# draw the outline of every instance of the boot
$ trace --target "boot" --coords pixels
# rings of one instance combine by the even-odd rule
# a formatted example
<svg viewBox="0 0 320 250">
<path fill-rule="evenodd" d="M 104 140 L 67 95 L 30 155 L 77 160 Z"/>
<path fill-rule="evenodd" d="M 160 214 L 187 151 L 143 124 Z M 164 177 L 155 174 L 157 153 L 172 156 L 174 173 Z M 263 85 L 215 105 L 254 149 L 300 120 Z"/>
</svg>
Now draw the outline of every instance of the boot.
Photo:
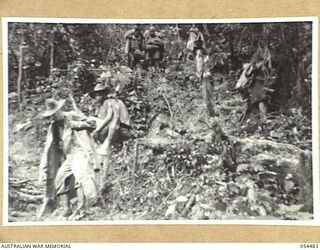
<svg viewBox="0 0 320 250">
<path fill-rule="evenodd" d="M 68 194 L 63 194 L 61 195 L 60 196 L 60 203 L 62 207 L 62 213 L 61 215 L 65 217 L 71 216 L 72 212 L 70 207 L 69 196 Z"/>
<path fill-rule="evenodd" d="M 78 187 L 77 192 L 77 209 L 79 214 L 79 218 L 81 218 L 85 216 L 86 214 L 86 204 L 84 192 L 82 187 L 80 187 L 82 186 Z"/>
</svg>

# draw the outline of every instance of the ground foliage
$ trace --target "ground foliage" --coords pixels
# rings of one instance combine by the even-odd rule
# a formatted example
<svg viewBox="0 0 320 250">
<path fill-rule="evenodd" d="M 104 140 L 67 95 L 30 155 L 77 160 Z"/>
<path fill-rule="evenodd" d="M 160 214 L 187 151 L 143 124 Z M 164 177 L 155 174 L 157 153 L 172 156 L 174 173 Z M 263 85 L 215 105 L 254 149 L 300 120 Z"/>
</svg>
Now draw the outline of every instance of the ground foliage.
<svg viewBox="0 0 320 250">
<path fill-rule="evenodd" d="M 124 101 L 132 117 L 134 132 L 134 138 L 128 142 L 127 152 L 120 151 L 116 146 L 113 150 L 112 165 L 115 171 L 107 176 L 103 197 L 107 207 L 103 207 L 100 199 L 81 220 L 151 219 L 200 219 L 204 220 L 225 219 L 309 219 L 312 215 L 312 200 L 301 200 L 301 191 L 306 183 L 301 182 L 295 163 L 291 161 L 279 161 L 278 157 L 286 159 L 295 158 L 294 154 L 300 150 L 306 152 L 311 150 L 311 126 L 310 103 L 302 104 L 302 100 L 310 100 L 311 90 L 311 72 L 307 70 L 311 62 L 308 57 L 311 50 L 308 38 L 301 41 L 303 34 L 307 35 L 311 32 L 307 24 L 292 24 L 273 24 L 247 25 L 243 24 L 199 25 L 208 40 L 212 65 L 211 88 L 216 117 L 207 116 L 201 92 L 201 83 L 195 78 L 195 64 L 183 60 L 184 56 L 188 25 L 165 25 L 161 27 L 166 38 L 166 64 L 161 72 L 153 73 L 142 70 L 141 77 L 134 72 L 129 72 L 125 66 L 122 35 L 131 25 L 118 25 L 16 24 L 9 27 L 12 50 L 10 55 L 9 132 L 10 151 L 9 156 L 9 216 L 11 221 L 36 220 L 36 213 L 41 200 L 35 177 L 49 122 L 40 116 L 44 109 L 44 100 L 50 97 L 67 99 L 69 93 L 75 94 L 78 106 L 87 115 L 94 113 L 94 102 L 88 95 L 77 92 L 81 87 L 75 83 L 73 76 L 62 71 L 55 77 L 48 73 L 49 67 L 45 60 L 49 52 L 45 42 L 51 39 L 56 44 L 55 65 L 64 68 L 80 59 L 86 61 L 86 68 L 93 68 L 96 80 L 101 72 L 98 66 L 109 65 L 110 85 L 121 90 L 116 95 Z M 296 98 L 270 113 L 267 124 L 260 124 L 257 112 L 253 112 L 247 121 L 241 126 L 238 122 L 243 110 L 243 102 L 233 90 L 240 72 L 241 63 L 248 60 L 258 46 L 269 46 L 274 55 L 282 43 L 290 43 L 296 62 L 287 72 L 290 76 L 289 93 Z M 23 104 L 18 105 L 15 84 L 16 63 L 13 58 L 21 42 L 29 43 L 41 65 L 35 70 L 37 78 L 29 75 L 29 81 L 35 84 L 24 85 Z M 236 141 L 248 138 L 254 140 L 263 140 L 295 146 L 292 154 L 277 149 L 244 151 Z M 47 220 L 63 219 L 54 214 L 46 216 Z M 278 54 L 275 60 L 278 65 L 284 67 Z M 277 74 L 279 81 L 283 82 L 281 69 Z M 306 172 L 311 172 L 311 165 L 305 163 Z M 71 101 L 67 100 L 67 109 L 72 109 Z M 305 181 L 312 183 L 306 173 Z"/>
</svg>

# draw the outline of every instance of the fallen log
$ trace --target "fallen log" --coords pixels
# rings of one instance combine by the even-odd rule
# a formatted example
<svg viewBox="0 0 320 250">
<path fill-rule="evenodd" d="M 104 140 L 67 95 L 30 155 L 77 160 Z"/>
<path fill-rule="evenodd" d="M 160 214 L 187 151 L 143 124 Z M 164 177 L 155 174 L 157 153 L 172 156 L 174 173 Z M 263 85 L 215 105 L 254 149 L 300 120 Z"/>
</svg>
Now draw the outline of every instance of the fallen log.
<svg viewBox="0 0 320 250">
<path fill-rule="evenodd" d="M 242 99 L 238 98 L 234 98 L 236 99 L 228 100 L 224 101 L 224 104 L 228 106 L 234 106 L 232 107 L 239 106 L 243 106 L 243 102 L 244 103 Z"/>
<path fill-rule="evenodd" d="M 183 145 L 187 144 L 187 142 L 186 140 L 178 139 L 170 139 L 162 137 L 156 137 L 152 138 L 144 138 L 135 140 L 135 142 L 139 145 L 141 145 L 153 148 L 166 148 L 171 145 Z"/>
<path fill-rule="evenodd" d="M 12 192 L 16 195 L 20 197 L 23 200 L 27 201 L 31 203 L 34 203 L 39 202 L 43 200 L 43 196 L 41 195 L 36 195 L 28 194 L 12 188 L 12 189 L 9 190 L 9 193 Z"/>
<path fill-rule="evenodd" d="M 229 136 L 239 147 L 241 153 L 254 153 L 252 154 L 263 152 L 271 152 L 274 154 L 280 153 L 284 154 L 289 155 L 289 156 L 298 154 L 302 152 L 303 152 L 308 155 L 311 155 L 311 152 L 308 150 L 303 150 L 296 146 L 289 144 L 285 143 L 281 143 L 269 140 L 264 139 L 248 138 L 243 138 L 239 139 L 239 138 Z"/>
<path fill-rule="evenodd" d="M 28 180 L 22 180 L 14 178 L 9 178 L 9 185 L 12 186 L 16 187 L 23 186 L 24 186 L 30 182 L 32 182 L 35 180 L 26 179 Z"/>
<path fill-rule="evenodd" d="M 39 191 L 34 189 L 20 188 L 19 191 L 24 193 L 26 194 L 33 195 L 37 196 L 35 195 L 42 195 L 43 193 Z"/>
<path fill-rule="evenodd" d="M 220 109 L 226 111 L 228 111 L 232 112 L 232 111 L 236 113 L 241 113 L 243 112 L 243 108 L 241 107 L 234 106 L 230 106 L 220 105 Z"/>
</svg>

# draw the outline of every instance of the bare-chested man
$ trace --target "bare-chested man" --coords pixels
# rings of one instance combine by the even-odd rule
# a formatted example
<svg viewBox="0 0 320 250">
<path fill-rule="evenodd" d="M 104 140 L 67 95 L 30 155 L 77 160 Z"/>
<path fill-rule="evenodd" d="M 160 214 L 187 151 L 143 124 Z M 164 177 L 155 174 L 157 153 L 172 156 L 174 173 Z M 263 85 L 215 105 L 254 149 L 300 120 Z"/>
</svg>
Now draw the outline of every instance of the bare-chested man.
<svg viewBox="0 0 320 250">
<path fill-rule="evenodd" d="M 97 123 L 97 126 L 92 135 L 97 141 L 101 143 L 98 149 L 98 154 L 108 156 L 110 155 L 111 144 L 116 143 L 121 143 L 131 137 L 131 123 L 129 114 L 127 109 L 124 103 L 120 100 L 116 98 L 108 98 L 109 89 L 101 84 L 97 84 L 92 92 L 90 92 L 90 96 L 96 100 L 98 105 L 98 109 L 96 115 L 98 119 L 96 119 Z"/>
</svg>

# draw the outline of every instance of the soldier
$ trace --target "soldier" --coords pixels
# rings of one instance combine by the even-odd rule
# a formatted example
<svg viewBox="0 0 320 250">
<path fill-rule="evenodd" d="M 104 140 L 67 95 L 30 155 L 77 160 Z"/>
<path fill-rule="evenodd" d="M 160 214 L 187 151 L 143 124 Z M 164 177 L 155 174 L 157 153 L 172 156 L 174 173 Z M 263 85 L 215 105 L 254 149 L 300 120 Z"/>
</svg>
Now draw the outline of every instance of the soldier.
<svg viewBox="0 0 320 250">
<path fill-rule="evenodd" d="M 205 43 L 204 36 L 197 26 L 196 28 L 194 24 L 189 30 L 189 36 L 187 44 L 187 50 L 188 52 L 187 59 L 191 60 L 194 59 L 197 51 L 200 50 L 203 52 L 204 52 L 205 47 Z"/>
<path fill-rule="evenodd" d="M 161 33 L 156 31 L 154 27 L 152 25 L 144 34 L 146 41 L 146 60 L 148 64 L 148 70 L 152 72 L 153 71 L 159 71 L 160 67 L 160 61 L 162 60 L 164 52 L 164 47 L 163 38 Z"/>
<path fill-rule="evenodd" d="M 145 40 L 141 31 L 140 27 L 136 25 L 134 29 L 130 30 L 125 33 L 124 37 L 126 41 L 125 52 L 128 58 L 128 66 L 132 69 L 136 68 L 136 66 L 140 66 L 140 62 L 144 59 Z"/>
<path fill-rule="evenodd" d="M 244 69 L 236 85 L 236 88 L 241 94 L 246 106 L 245 111 L 240 120 L 241 124 L 245 120 L 250 113 L 256 103 L 259 106 L 261 122 L 266 124 L 267 118 L 267 112 L 266 103 L 267 97 L 265 87 L 264 89 L 267 80 L 263 71 L 263 66 L 264 68 L 263 62 L 251 62 L 253 63 L 244 64 L 243 69 Z"/>
<path fill-rule="evenodd" d="M 46 99 L 46 111 L 41 115 L 52 119 L 48 132 L 44 151 L 41 159 L 39 171 L 39 183 L 44 184 L 45 190 L 45 200 L 40 210 L 39 217 L 42 217 L 50 203 L 54 203 L 58 196 L 62 210 L 61 216 L 69 216 L 72 212 L 70 206 L 70 200 L 73 190 L 76 189 L 78 200 L 78 211 L 84 211 L 85 200 L 89 204 L 97 197 L 97 189 L 95 181 L 95 170 L 99 170 L 99 166 L 93 158 L 93 150 L 87 131 L 91 131 L 95 129 L 95 122 L 90 120 L 86 117 L 75 112 L 65 112 L 61 110 L 66 100 L 57 101 L 53 99 Z M 53 208 L 55 204 L 51 204 Z"/>
<path fill-rule="evenodd" d="M 127 109 L 124 103 L 120 100 L 114 97 L 108 97 L 108 93 L 110 93 L 110 89 L 102 84 L 97 84 L 92 92 L 89 93 L 91 97 L 95 99 L 97 103 L 98 107 L 96 114 L 96 119 L 97 125 L 96 129 L 92 133 L 93 138 L 100 143 L 97 153 L 105 157 L 105 163 L 106 167 L 109 167 L 108 162 L 110 156 L 111 150 L 111 145 L 115 143 L 122 143 L 127 140 L 131 137 L 131 123 L 129 114 Z"/>
</svg>

